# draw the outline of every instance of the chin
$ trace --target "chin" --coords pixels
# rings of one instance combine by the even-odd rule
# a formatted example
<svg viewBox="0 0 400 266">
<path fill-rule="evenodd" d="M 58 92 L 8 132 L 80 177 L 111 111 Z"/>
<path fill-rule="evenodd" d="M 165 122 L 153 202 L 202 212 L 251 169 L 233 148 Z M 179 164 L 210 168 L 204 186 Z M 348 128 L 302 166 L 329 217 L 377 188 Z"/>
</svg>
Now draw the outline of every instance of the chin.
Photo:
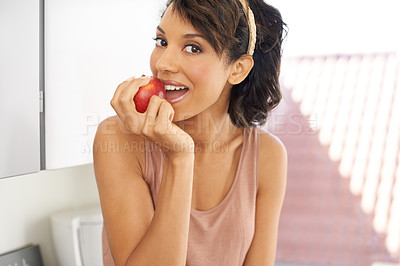
<svg viewBox="0 0 400 266">
<path fill-rule="evenodd" d="M 179 112 L 179 110 L 175 110 L 174 119 L 173 117 L 173 122 L 178 122 L 187 120 L 195 116 L 196 114 L 191 113 L 187 112 Z"/>
</svg>

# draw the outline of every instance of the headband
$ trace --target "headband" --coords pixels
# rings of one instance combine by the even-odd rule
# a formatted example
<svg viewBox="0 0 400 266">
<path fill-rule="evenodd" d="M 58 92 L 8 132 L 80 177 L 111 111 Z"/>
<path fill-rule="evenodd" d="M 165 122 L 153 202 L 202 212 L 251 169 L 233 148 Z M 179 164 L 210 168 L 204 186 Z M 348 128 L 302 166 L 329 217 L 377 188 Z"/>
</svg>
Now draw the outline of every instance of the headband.
<svg viewBox="0 0 400 266">
<path fill-rule="evenodd" d="M 246 0 L 239 0 L 243 7 L 245 14 L 247 18 L 248 25 L 249 31 L 249 41 L 247 53 L 252 56 L 254 53 L 255 46 L 256 42 L 256 27 L 254 15 L 251 9 Z"/>
</svg>

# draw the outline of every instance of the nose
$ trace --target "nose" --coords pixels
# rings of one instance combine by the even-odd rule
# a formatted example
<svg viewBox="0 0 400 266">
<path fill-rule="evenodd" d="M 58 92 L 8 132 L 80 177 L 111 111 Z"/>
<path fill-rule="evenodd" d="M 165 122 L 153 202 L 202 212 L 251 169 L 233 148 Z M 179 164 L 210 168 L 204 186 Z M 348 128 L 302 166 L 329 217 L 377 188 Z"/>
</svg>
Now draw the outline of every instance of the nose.
<svg viewBox="0 0 400 266">
<path fill-rule="evenodd" d="M 158 58 L 156 62 L 156 67 L 159 73 L 160 72 L 167 72 L 176 73 L 178 70 L 178 56 L 176 52 L 174 51 L 172 47 L 167 47 L 160 53 Z"/>
</svg>

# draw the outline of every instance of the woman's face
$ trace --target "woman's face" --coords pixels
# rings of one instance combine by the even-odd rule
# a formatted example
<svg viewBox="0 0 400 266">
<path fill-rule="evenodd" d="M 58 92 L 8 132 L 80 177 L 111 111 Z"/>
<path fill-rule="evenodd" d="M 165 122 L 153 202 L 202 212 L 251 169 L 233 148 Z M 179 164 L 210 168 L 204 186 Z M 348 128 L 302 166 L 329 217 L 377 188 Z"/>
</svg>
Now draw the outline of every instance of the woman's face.
<svg viewBox="0 0 400 266">
<path fill-rule="evenodd" d="M 200 32 L 199 32 L 188 22 L 183 20 L 177 12 L 173 12 L 170 6 L 165 13 L 157 29 L 156 36 L 156 45 L 151 56 L 150 64 L 153 75 L 158 77 L 163 80 L 167 90 L 167 99 L 172 105 L 175 111 L 175 116 L 174 121 L 184 120 L 201 113 L 206 110 L 226 113 L 231 85 L 227 82 L 230 71 L 230 67 L 226 62 L 225 56 L 218 56 L 213 48 Z M 181 90 L 168 91 L 168 89 L 179 89 Z"/>
</svg>

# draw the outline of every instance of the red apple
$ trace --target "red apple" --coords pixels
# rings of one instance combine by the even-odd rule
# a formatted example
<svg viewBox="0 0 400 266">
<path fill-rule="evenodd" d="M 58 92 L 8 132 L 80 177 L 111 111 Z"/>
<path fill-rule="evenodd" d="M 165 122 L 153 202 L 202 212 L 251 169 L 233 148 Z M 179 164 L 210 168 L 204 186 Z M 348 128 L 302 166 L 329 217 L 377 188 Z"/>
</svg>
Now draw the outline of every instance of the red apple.
<svg viewBox="0 0 400 266">
<path fill-rule="evenodd" d="M 138 92 L 136 93 L 134 97 L 134 101 L 136 108 L 137 112 L 143 113 L 145 112 L 148 106 L 150 99 L 153 95 L 156 95 L 164 99 L 166 98 L 166 91 L 164 85 L 159 78 L 153 76 L 148 84 L 144 86 L 139 88 Z"/>
</svg>

